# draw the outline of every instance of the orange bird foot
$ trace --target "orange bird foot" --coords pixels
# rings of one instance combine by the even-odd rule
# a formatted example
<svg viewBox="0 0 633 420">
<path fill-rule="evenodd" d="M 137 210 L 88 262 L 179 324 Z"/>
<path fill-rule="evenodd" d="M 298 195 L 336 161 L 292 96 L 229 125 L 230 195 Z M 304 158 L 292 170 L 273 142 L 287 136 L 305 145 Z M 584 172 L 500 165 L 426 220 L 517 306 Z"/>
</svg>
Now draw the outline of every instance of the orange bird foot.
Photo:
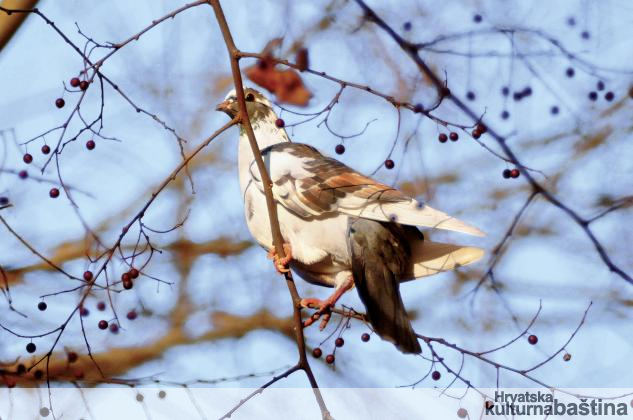
<svg viewBox="0 0 633 420">
<path fill-rule="evenodd" d="M 302 308 L 318 309 L 310 317 L 303 322 L 303 328 L 308 327 L 318 320 L 322 319 L 318 329 L 322 330 L 326 327 L 331 317 L 332 309 L 343 294 L 353 287 L 354 282 L 352 277 L 350 276 L 347 281 L 343 284 L 330 296 L 327 299 L 323 300 L 315 298 L 305 298 L 301 299 L 300 304 Z"/>
<path fill-rule="evenodd" d="M 268 251 L 267 258 L 273 260 L 274 266 L 278 273 L 283 274 L 289 272 L 290 270 L 288 267 L 289 262 L 292 260 L 292 250 L 290 244 L 284 242 L 283 246 L 285 257 L 282 258 L 278 256 L 275 246 Z"/>
</svg>

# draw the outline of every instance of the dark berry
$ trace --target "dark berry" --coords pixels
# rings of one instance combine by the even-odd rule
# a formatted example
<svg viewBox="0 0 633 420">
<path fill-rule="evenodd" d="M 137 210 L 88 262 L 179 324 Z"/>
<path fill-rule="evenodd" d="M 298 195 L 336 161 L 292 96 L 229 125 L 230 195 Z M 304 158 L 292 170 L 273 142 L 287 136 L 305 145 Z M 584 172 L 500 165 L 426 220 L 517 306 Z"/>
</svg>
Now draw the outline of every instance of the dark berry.
<svg viewBox="0 0 633 420">
<path fill-rule="evenodd" d="M 478 139 L 480 138 L 481 134 L 481 133 L 478 129 L 474 129 L 471 134 L 473 138 Z"/>
<path fill-rule="evenodd" d="M 115 323 L 109 325 L 109 331 L 114 334 L 118 334 L 119 330 L 119 326 Z"/>
<path fill-rule="evenodd" d="M 38 306 L 37 306 L 40 311 L 45 311 L 47 309 L 47 305 L 46 302 L 42 302 L 44 301 L 40 302 L 39 301 Z"/>
<path fill-rule="evenodd" d="M 447 97 L 451 95 L 451 92 L 449 88 L 445 86 L 443 88 L 442 86 L 441 93 L 442 97 Z"/>
<path fill-rule="evenodd" d="M 134 279 L 138 278 L 140 274 L 139 270 L 135 268 L 132 268 L 129 272 L 131 278 Z"/>
<path fill-rule="evenodd" d="M 596 101 L 598 97 L 598 96 L 597 92 L 593 91 L 588 94 L 588 98 L 592 101 Z"/>
<path fill-rule="evenodd" d="M 85 317 L 89 315 L 89 310 L 87 308 L 83 307 L 81 307 L 79 311 L 80 315 L 80 316 Z"/>
<path fill-rule="evenodd" d="M 78 359 L 78 354 L 75 352 L 72 351 L 67 353 L 67 359 L 69 363 L 73 363 L 77 361 Z"/>
<path fill-rule="evenodd" d="M 285 123 L 283 119 L 279 118 L 277 118 L 275 122 L 275 125 L 280 128 L 284 127 L 285 125 Z"/>
<path fill-rule="evenodd" d="M 468 91 L 466 94 L 466 98 L 471 101 L 474 101 L 476 97 L 475 93 L 471 91 Z"/>
<path fill-rule="evenodd" d="M 507 179 L 511 177 L 511 170 L 509 169 L 504 169 L 502 173 L 503 177 Z"/>
<path fill-rule="evenodd" d="M 105 302 L 101 301 L 97 303 L 97 306 L 96 306 L 99 311 L 104 311 L 106 309 L 106 305 Z"/>
<path fill-rule="evenodd" d="M 600 91 L 604 90 L 605 86 L 604 82 L 602 81 L 598 81 L 596 85 L 596 89 L 599 91 Z"/>
<path fill-rule="evenodd" d="M 142 402 L 144 400 L 144 396 L 141 394 L 139 392 L 136 396 L 136 400 L 139 402 Z"/>
<path fill-rule="evenodd" d="M 370 334 L 366 333 L 363 333 L 361 336 L 361 340 L 364 342 L 368 342 L 370 339 Z"/>
<path fill-rule="evenodd" d="M 572 68 L 570 67 L 566 69 L 566 76 L 570 78 L 574 77 L 575 73 L 575 70 Z"/>
<path fill-rule="evenodd" d="M 88 140 L 86 143 L 86 148 L 89 150 L 93 150 L 95 148 L 96 144 L 94 140 Z"/>
<path fill-rule="evenodd" d="M 34 378 L 37 380 L 41 380 L 43 378 L 44 374 L 45 373 L 41 370 L 39 369 L 34 372 Z"/>
<path fill-rule="evenodd" d="M 29 353 L 34 353 L 36 350 L 36 345 L 33 343 L 31 342 L 26 345 L 26 351 Z"/>
<path fill-rule="evenodd" d="M 26 179 L 28 176 L 28 172 L 25 170 L 21 170 L 18 174 L 19 178 L 22 179 Z"/>
<path fill-rule="evenodd" d="M 575 18 L 573 17 L 568 17 L 567 20 L 567 24 L 570 26 L 575 26 L 576 22 Z"/>
<path fill-rule="evenodd" d="M 421 103 L 417 103 L 414 107 L 413 111 L 415 112 L 413 113 L 420 113 L 424 112 L 424 108 L 422 104 Z"/>
<path fill-rule="evenodd" d="M 629 97 L 632 98 L 633 98 L 633 87 L 630 87 L 629 91 L 628 92 Z"/>
<path fill-rule="evenodd" d="M 335 346 L 338 347 L 343 347 L 344 343 L 344 339 L 341 337 L 337 337 L 335 341 Z"/>
<path fill-rule="evenodd" d="M 433 371 L 431 376 L 434 381 L 438 381 L 441 377 L 441 375 L 439 371 Z"/>
<path fill-rule="evenodd" d="M 337 144 L 335 148 L 335 152 L 340 155 L 344 153 L 345 151 L 345 146 L 342 144 Z"/>
<path fill-rule="evenodd" d="M 122 285 L 124 289 L 129 290 L 133 288 L 133 284 L 132 280 L 122 281 Z"/>
<path fill-rule="evenodd" d="M 49 417 L 47 416 L 51 413 L 50 412 L 49 408 L 45 407 L 42 407 L 40 410 L 40 416 L 43 417 Z"/>
<path fill-rule="evenodd" d="M 88 270 L 83 273 L 83 279 L 86 281 L 91 281 L 93 278 L 93 273 L 89 270 Z"/>
<path fill-rule="evenodd" d="M 63 98 L 57 98 L 55 102 L 56 107 L 59 108 L 63 108 L 65 104 L 65 102 Z"/>
<path fill-rule="evenodd" d="M 60 191 L 59 193 L 59 189 L 55 188 L 51 188 L 49 192 L 49 196 L 52 198 L 56 198 L 59 197 Z"/>
<path fill-rule="evenodd" d="M 334 354 L 328 354 L 326 357 L 326 363 L 331 364 L 333 364 L 335 362 L 335 358 Z"/>
<path fill-rule="evenodd" d="M 464 408 L 460 408 L 457 412 L 458 417 L 461 418 L 466 418 L 468 415 L 468 413 L 466 409 Z"/>
<path fill-rule="evenodd" d="M 536 345 L 538 342 L 538 338 L 537 336 L 532 334 L 532 335 L 529 336 L 528 339 L 529 344 L 534 345 Z"/>
<path fill-rule="evenodd" d="M 557 115 L 559 112 L 559 107 L 557 106 L 552 106 L 550 109 L 550 113 L 553 115 Z"/>
<path fill-rule="evenodd" d="M 581 33 L 581 38 L 585 40 L 590 38 L 590 33 L 586 30 Z"/>
<path fill-rule="evenodd" d="M 412 29 L 412 25 L 410 21 L 409 23 L 408 21 L 403 24 L 403 29 L 406 31 L 410 31 Z"/>
<path fill-rule="evenodd" d="M 0 196 L 0 205 L 3 206 L 9 204 L 9 198 L 7 197 L 2 196 L 1 198 Z"/>
<path fill-rule="evenodd" d="M 453 141 L 457 141 L 459 138 L 458 134 L 455 132 L 451 132 L 449 135 L 450 140 Z"/>
<path fill-rule="evenodd" d="M 322 350 L 318 347 L 313 349 L 312 354 L 314 358 L 320 358 L 322 355 Z"/>
<path fill-rule="evenodd" d="M 521 93 L 523 97 L 527 97 L 532 95 L 532 91 L 531 87 L 527 86 L 528 87 L 525 87 Z"/>
<path fill-rule="evenodd" d="M 522 93 L 520 92 L 514 92 L 513 95 L 513 99 L 518 102 L 519 101 L 523 98 Z"/>
<path fill-rule="evenodd" d="M 50 153 L 51 150 L 49 146 L 47 145 L 43 145 L 41 148 L 41 152 L 46 155 Z"/>
<path fill-rule="evenodd" d="M 105 320 L 100 320 L 98 323 L 98 328 L 102 330 L 104 330 L 108 328 L 108 322 Z"/>
<path fill-rule="evenodd" d="M 501 94 L 504 96 L 508 96 L 510 91 L 508 87 L 506 86 L 504 86 L 501 90 Z"/>
<path fill-rule="evenodd" d="M 444 143 L 448 140 L 448 136 L 444 133 L 440 133 L 438 136 L 438 139 L 440 143 Z"/>
<path fill-rule="evenodd" d="M 131 280 L 131 276 L 128 272 L 121 274 L 121 278 L 122 282 L 130 281 Z"/>
<path fill-rule="evenodd" d="M 23 159 L 24 163 L 29 164 L 33 161 L 33 158 L 31 154 L 27 153 L 23 155 Z"/>
<path fill-rule="evenodd" d="M 509 118 L 510 115 L 508 111 L 506 110 L 505 110 L 500 114 L 501 118 L 505 120 Z"/>
<path fill-rule="evenodd" d="M 566 362 L 570 361 L 572 356 L 570 355 L 572 354 L 566 353 L 565 353 L 563 357 L 563 360 Z"/>
<path fill-rule="evenodd" d="M 486 125 L 480 122 L 480 123 L 477 124 L 475 128 L 481 132 L 483 134 L 487 132 L 487 128 Z"/>
<path fill-rule="evenodd" d="M 73 87 L 78 87 L 80 85 L 80 81 L 79 78 L 75 77 L 73 77 L 70 81 L 70 85 Z"/>
<path fill-rule="evenodd" d="M 128 312 L 126 316 L 128 320 L 135 320 L 137 317 L 137 312 L 133 310 L 132 310 Z"/>
<path fill-rule="evenodd" d="M 482 21 L 482 16 L 478 14 L 475 14 L 473 17 L 473 21 L 476 23 L 481 23 Z"/>
<path fill-rule="evenodd" d="M 513 178 L 518 178 L 520 174 L 520 171 L 517 169 L 515 168 L 510 171 L 510 176 Z"/>
<path fill-rule="evenodd" d="M 611 101 L 614 99 L 614 93 L 610 91 L 609 91 L 605 93 L 604 98 L 608 101 L 610 102 Z"/>
<path fill-rule="evenodd" d="M 26 373 L 26 366 L 24 364 L 20 363 L 17 367 L 16 372 L 18 375 L 22 375 L 22 374 Z"/>
<path fill-rule="evenodd" d="M 395 165 L 394 161 L 390 159 L 386 159 L 388 160 L 385 160 L 384 164 L 387 169 L 393 169 Z"/>
<path fill-rule="evenodd" d="M 89 86 L 89 82 L 84 80 L 85 81 L 81 81 L 79 85 L 80 89 L 83 91 L 87 90 L 88 86 Z"/>
<path fill-rule="evenodd" d="M 161 389 L 158 393 L 158 397 L 161 399 L 164 399 L 166 396 L 166 391 L 162 390 Z"/>
</svg>

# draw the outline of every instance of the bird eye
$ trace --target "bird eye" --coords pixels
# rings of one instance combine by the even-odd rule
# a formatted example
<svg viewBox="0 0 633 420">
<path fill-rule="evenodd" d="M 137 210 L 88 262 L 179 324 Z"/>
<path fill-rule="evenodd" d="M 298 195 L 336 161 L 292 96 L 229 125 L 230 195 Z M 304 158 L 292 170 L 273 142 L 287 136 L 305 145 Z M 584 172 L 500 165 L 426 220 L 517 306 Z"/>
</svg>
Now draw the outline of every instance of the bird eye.
<svg viewBox="0 0 633 420">
<path fill-rule="evenodd" d="M 245 98 L 247 102 L 248 101 L 250 102 L 254 101 L 255 98 L 253 94 L 252 93 L 248 93 Z"/>
</svg>

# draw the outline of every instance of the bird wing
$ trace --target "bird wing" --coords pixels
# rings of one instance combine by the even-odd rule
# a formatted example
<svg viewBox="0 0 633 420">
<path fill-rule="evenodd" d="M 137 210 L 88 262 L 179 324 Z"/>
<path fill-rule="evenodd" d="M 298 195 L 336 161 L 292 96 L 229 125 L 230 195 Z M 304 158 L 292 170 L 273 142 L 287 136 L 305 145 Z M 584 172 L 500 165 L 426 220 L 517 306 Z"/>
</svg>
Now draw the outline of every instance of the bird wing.
<svg viewBox="0 0 633 420">
<path fill-rule="evenodd" d="M 324 156 L 314 148 L 306 144 L 284 142 L 273 145 L 262 150 L 262 154 L 273 183 L 273 194 L 276 200 L 286 208 L 301 217 L 306 218 L 330 217 L 333 212 L 377 221 L 396 222 L 401 224 L 450 230 L 480 236 L 485 235 L 482 231 L 456 218 L 435 209 L 408 196 L 394 188 L 376 181 L 359 173 L 335 159 Z M 253 162 L 250 168 L 251 176 L 262 192 L 263 187 L 257 168 Z"/>
</svg>

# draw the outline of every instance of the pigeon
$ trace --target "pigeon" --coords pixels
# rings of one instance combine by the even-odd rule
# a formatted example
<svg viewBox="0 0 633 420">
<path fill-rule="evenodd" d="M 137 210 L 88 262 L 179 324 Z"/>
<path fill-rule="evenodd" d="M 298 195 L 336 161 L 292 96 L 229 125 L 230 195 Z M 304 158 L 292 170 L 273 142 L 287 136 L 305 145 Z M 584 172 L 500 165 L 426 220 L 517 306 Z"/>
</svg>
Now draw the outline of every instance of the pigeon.
<svg viewBox="0 0 633 420">
<path fill-rule="evenodd" d="M 273 242 L 263 185 L 245 130 L 241 126 L 238 150 L 239 179 L 247 226 L 254 239 L 266 250 L 280 273 L 290 269 L 309 283 L 334 288 L 334 292 L 327 299 L 303 298 L 301 307 L 317 309 L 304 326 L 321 319 L 321 330 L 325 327 L 335 304 L 344 293 L 355 287 L 366 310 L 366 316 L 373 330 L 383 339 L 391 342 L 403 353 L 421 353 L 421 348 L 404 306 L 400 292 L 400 283 L 470 264 L 480 259 L 485 252 L 480 248 L 426 241 L 420 228 L 440 229 L 480 236 L 485 236 L 481 230 L 415 199 L 392 187 L 381 183 L 356 171 L 335 159 L 324 155 L 310 145 L 290 141 L 283 124 L 275 112 L 272 103 L 262 94 L 253 88 L 245 88 L 244 92 L 248 114 L 264 162 L 271 179 L 273 197 L 277 204 L 279 224 L 283 239 L 286 258 L 277 256 Z M 233 89 L 216 108 L 233 118 L 239 113 L 236 93 Z"/>
</svg>

